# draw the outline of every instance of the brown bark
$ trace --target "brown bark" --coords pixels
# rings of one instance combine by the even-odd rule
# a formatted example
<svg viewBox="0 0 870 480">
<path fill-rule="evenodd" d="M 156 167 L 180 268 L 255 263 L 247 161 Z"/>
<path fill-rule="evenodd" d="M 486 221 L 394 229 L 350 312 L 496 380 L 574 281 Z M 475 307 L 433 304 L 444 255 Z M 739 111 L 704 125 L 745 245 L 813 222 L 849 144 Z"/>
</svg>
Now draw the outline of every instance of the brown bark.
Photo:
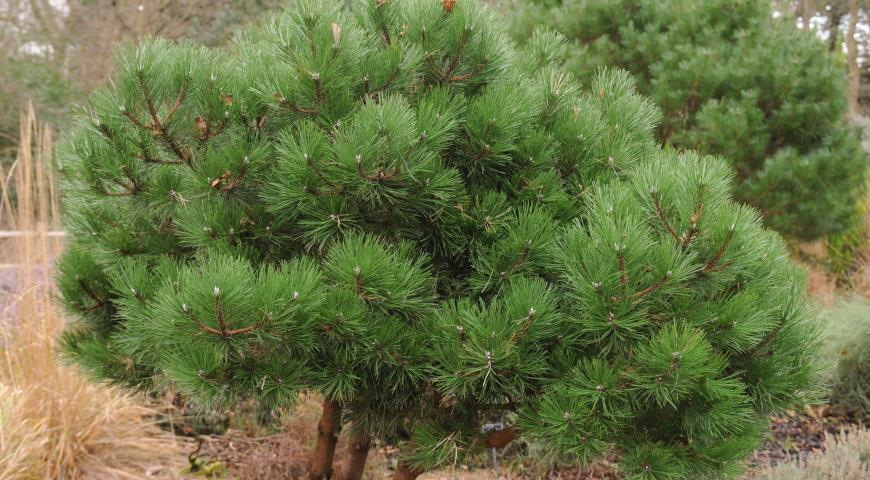
<svg viewBox="0 0 870 480">
<path fill-rule="evenodd" d="M 391 480 L 414 480 L 425 472 L 414 468 L 401 461 L 398 464 L 393 476 Z"/>
<path fill-rule="evenodd" d="M 336 445 L 340 429 L 341 411 L 340 405 L 335 401 L 328 399 L 324 399 L 323 406 L 323 412 L 318 425 L 317 434 L 317 440 L 311 463 L 308 470 L 309 480 L 327 480 L 331 479 L 333 472 L 333 462 Z"/>
<path fill-rule="evenodd" d="M 350 459 L 347 471 L 342 475 L 342 480 L 360 480 L 364 473 L 371 442 L 370 438 L 367 434 L 356 432 L 351 436 L 350 443 Z"/>
<path fill-rule="evenodd" d="M 853 116 L 858 115 L 858 99 L 860 92 L 860 73 L 857 59 L 858 57 L 857 44 L 855 36 L 859 11 L 857 0 L 850 0 L 849 5 L 849 19 L 846 42 L 847 48 L 848 84 L 848 101 L 849 113 Z"/>
</svg>

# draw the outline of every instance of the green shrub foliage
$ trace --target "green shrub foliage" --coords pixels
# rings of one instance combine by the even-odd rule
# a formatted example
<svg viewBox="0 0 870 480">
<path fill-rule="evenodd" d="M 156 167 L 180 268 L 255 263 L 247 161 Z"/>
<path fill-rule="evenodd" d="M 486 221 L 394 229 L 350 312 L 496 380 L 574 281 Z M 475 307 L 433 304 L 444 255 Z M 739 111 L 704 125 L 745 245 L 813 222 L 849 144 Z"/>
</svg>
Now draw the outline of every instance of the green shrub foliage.
<svg viewBox="0 0 870 480">
<path fill-rule="evenodd" d="M 561 32 L 572 42 L 564 58 L 566 67 L 586 83 L 597 68 L 614 65 L 628 70 L 636 77 L 641 92 L 650 96 L 663 111 L 664 118 L 656 134 L 662 143 L 725 157 L 738 172 L 733 194 L 739 201 L 753 205 L 762 212 L 766 224 L 791 238 L 809 241 L 846 230 L 856 201 L 863 195 L 866 161 L 857 135 L 843 121 L 846 107 L 844 69 L 830 57 L 821 41 L 810 32 L 798 30 L 788 18 L 774 19 L 767 0 L 541 0 L 511 4 L 513 33 L 521 43 L 541 21 Z"/>
<path fill-rule="evenodd" d="M 802 399 L 812 382 L 809 358 L 816 334 L 804 307 L 802 273 L 789 261 L 781 238 L 763 228 L 756 212 L 729 199 L 732 175 L 720 159 L 658 150 L 653 133 L 660 116 L 651 102 L 639 96 L 626 72 L 601 70 L 584 90 L 553 62 L 566 47 L 555 34 L 539 34 L 522 50 L 515 49 L 497 19 L 473 0 L 358 1 L 349 12 L 340 1 L 302 0 L 239 36 L 231 46 L 213 50 L 151 38 L 119 50 L 115 79 L 95 93 L 61 150 L 71 245 L 60 262 L 58 283 L 64 302 L 75 318 L 62 342 L 68 354 L 99 377 L 141 388 L 169 385 L 205 405 L 227 405 L 251 397 L 267 408 L 287 407 L 304 391 L 317 392 L 340 408 L 340 419 L 365 438 L 404 445 L 404 459 L 418 471 L 458 461 L 501 436 L 542 442 L 554 456 L 587 462 L 605 451 L 620 454 L 627 472 L 637 478 L 689 478 L 730 470 L 755 444 L 767 413 Z"/>
<path fill-rule="evenodd" d="M 867 345 L 869 333 L 865 330 L 843 349 L 836 370 L 830 398 L 831 403 L 840 407 L 847 413 L 863 419 L 870 417 L 870 390 L 867 385 L 870 381 L 870 349 Z"/>
<path fill-rule="evenodd" d="M 870 303 L 860 298 L 854 298 L 826 311 L 821 315 L 825 333 L 822 358 L 826 363 L 823 379 L 831 384 L 830 395 L 830 403 L 841 408 L 844 412 L 862 419 L 870 418 L 870 341 Z"/>
</svg>

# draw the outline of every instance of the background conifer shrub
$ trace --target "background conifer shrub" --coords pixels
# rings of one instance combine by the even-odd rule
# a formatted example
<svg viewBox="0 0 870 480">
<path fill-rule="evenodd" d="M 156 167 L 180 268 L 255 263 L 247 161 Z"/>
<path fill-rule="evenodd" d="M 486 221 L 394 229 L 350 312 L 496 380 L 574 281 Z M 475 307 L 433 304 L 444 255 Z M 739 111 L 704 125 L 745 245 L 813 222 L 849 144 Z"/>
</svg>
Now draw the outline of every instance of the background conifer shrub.
<svg viewBox="0 0 870 480">
<path fill-rule="evenodd" d="M 309 478 L 329 478 L 339 429 L 350 426 L 352 447 L 345 478 L 360 478 L 373 441 L 403 445 L 396 478 L 410 478 L 484 448 L 503 446 L 518 437 L 551 441 L 552 453 L 585 461 L 606 450 L 622 454 L 630 471 L 679 476 L 730 469 L 754 441 L 767 412 L 801 400 L 810 382 L 813 329 L 802 308 L 800 276 L 787 260 L 780 238 L 762 228 L 754 211 L 728 199 L 729 172 L 717 159 L 660 152 L 652 134 L 661 115 L 624 72 L 601 70 L 584 90 L 554 63 L 566 49 L 558 35 L 538 33 L 522 51 L 514 48 L 501 24 L 475 1 L 363 1 L 347 12 L 342 2 L 302 0 L 239 35 L 230 47 L 212 50 L 153 38 L 119 50 L 115 80 L 97 91 L 61 150 L 71 245 L 60 264 L 59 289 L 76 320 L 64 338 L 66 352 L 98 377 L 144 389 L 169 384 L 206 406 L 253 398 L 266 408 L 291 406 L 300 391 L 317 392 L 325 398 Z M 604 383 L 565 397 L 582 374 Z M 573 401 L 563 413 L 554 424 L 553 401 Z M 579 435 L 571 418 L 581 418 L 590 435 Z"/>
<path fill-rule="evenodd" d="M 512 2 L 504 7 L 510 15 L 514 37 L 522 43 L 541 22 L 563 33 L 571 42 L 564 59 L 566 67 L 585 81 L 601 66 L 617 66 L 628 70 L 636 77 L 641 92 L 650 96 L 665 114 L 656 136 L 662 143 L 725 157 L 738 172 L 733 193 L 738 200 L 755 206 L 763 214 L 766 224 L 790 238 L 812 240 L 849 229 L 854 206 L 863 196 L 866 160 L 857 135 L 846 123 L 845 74 L 813 32 L 801 31 L 786 18 L 774 19 L 767 0 L 718 0 L 699 2 L 688 0 L 541 0 L 533 2 Z"/>
</svg>

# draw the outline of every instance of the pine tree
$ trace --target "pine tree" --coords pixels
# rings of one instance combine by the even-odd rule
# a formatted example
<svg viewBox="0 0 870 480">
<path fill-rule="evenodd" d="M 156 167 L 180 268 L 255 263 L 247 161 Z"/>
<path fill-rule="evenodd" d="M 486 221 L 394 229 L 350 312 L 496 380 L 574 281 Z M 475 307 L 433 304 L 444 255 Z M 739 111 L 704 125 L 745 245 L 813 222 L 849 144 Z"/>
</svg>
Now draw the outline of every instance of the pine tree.
<svg viewBox="0 0 870 480">
<path fill-rule="evenodd" d="M 59 263 L 59 289 L 74 320 L 63 339 L 65 353 L 98 377 L 138 389 L 172 387 L 198 403 L 227 406 L 250 397 L 266 408 L 290 408 L 302 392 L 318 392 L 325 400 L 308 476 L 329 479 L 339 430 L 350 427 L 351 460 L 343 478 L 360 479 L 373 442 L 400 445 L 403 453 L 394 478 L 404 479 L 513 440 L 544 441 L 554 455 L 587 461 L 604 450 L 620 454 L 640 478 L 671 478 L 727 470 L 754 445 L 766 413 L 801 400 L 811 385 L 813 328 L 803 304 L 802 283 L 778 236 L 763 229 L 755 212 L 729 200 L 730 173 L 719 159 L 661 152 L 652 136 L 660 115 L 624 72 L 601 70 L 585 89 L 553 63 L 566 49 L 558 34 L 540 33 L 522 51 L 514 48 L 500 23 L 474 0 L 362 0 L 346 11 L 343 1 L 301 0 L 239 35 L 228 48 L 210 49 L 152 38 L 119 49 L 115 79 L 95 93 L 61 148 L 70 247 Z"/>
<path fill-rule="evenodd" d="M 856 201 L 863 197 L 867 161 L 855 131 L 844 122 L 847 107 L 845 71 L 813 32 L 798 29 L 787 16 L 775 19 L 767 0 L 716 0 L 699 2 L 690 0 L 540 0 L 506 4 L 516 40 L 523 42 L 539 23 L 545 23 L 563 33 L 572 43 L 564 59 L 566 67 L 585 81 L 601 66 L 616 66 L 629 70 L 637 79 L 641 92 L 650 96 L 663 111 L 665 117 L 656 134 L 662 143 L 725 157 L 738 172 L 734 197 L 761 210 L 766 224 L 792 239 L 813 240 L 848 230 Z"/>
</svg>

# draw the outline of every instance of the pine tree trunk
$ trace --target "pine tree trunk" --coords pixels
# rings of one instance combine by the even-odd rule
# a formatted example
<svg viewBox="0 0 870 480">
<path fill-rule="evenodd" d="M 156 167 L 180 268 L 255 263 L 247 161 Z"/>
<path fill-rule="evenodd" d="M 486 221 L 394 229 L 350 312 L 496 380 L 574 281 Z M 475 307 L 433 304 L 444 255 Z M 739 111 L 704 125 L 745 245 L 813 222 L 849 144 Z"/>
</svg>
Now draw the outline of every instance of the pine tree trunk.
<svg viewBox="0 0 870 480">
<path fill-rule="evenodd" d="M 323 412 L 318 425 L 317 443 L 309 469 L 309 480 L 327 480 L 331 479 L 333 471 L 333 462 L 336 445 L 340 428 L 341 407 L 338 403 L 329 399 L 324 399 L 323 406 Z"/>
<path fill-rule="evenodd" d="M 859 11 L 857 0 L 850 0 L 849 7 L 849 19 L 846 42 L 847 48 L 848 84 L 848 101 L 849 113 L 853 116 L 857 115 L 859 110 L 858 101 L 860 86 L 860 73 L 857 60 L 858 56 L 856 37 L 856 30 Z"/>
<path fill-rule="evenodd" d="M 358 432 L 351 435 L 350 454 L 350 461 L 347 470 L 341 480 L 360 480 L 364 472 L 371 443 L 370 437 L 364 433 Z"/>
<path fill-rule="evenodd" d="M 403 462 L 401 460 L 398 464 L 393 476 L 391 480 L 414 480 L 425 472 L 415 469 Z"/>
</svg>

